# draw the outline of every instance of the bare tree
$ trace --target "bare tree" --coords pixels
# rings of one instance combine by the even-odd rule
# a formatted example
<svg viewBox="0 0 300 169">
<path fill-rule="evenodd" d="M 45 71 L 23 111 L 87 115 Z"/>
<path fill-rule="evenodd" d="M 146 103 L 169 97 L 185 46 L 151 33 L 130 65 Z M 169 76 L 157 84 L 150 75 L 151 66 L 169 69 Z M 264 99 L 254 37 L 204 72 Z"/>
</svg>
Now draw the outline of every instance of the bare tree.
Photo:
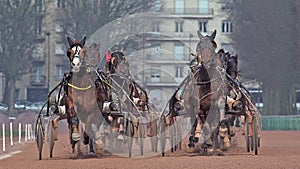
<svg viewBox="0 0 300 169">
<path fill-rule="evenodd" d="M 135 13 L 142 12 L 146 12 L 153 11 L 154 9 L 160 2 L 156 0 L 121 0 L 123 1 L 117 0 L 84 0 L 86 1 L 78 0 L 66 0 L 70 7 L 69 15 L 74 23 L 74 30 L 73 32 L 76 37 L 80 37 L 83 35 L 89 36 L 95 32 L 98 29 L 104 25 L 119 18 Z"/>
<path fill-rule="evenodd" d="M 35 10 L 34 11 L 35 3 L 31 0 L 1 0 L 0 4 L 0 61 L 1 59 L 0 66 L 4 75 L 6 80 L 5 83 L 4 102 L 10 104 L 10 109 L 11 111 L 15 95 L 15 83 L 17 79 L 22 75 L 26 73 L 30 67 L 30 57 L 32 53 L 34 46 L 33 44 L 34 40 L 34 31 L 33 26 L 35 22 L 34 16 Z"/>
<path fill-rule="evenodd" d="M 297 0 L 288 0 L 284 1 L 278 0 L 274 0 L 270 1 L 266 0 L 253 0 L 249 1 L 241 0 L 235 3 L 234 12 L 230 14 L 234 19 L 234 30 L 232 37 L 236 48 L 240 54 L 242 71 L 246 75 L 257 79 L 263 83 L 264 108 L 263 113 L 265 115 L 281 115 L 294 114 L 296 113 L 295 104 L 295 88 L 299 83 L 299 78 L 298 74 L 300 73 L 298 68 L 300 64 L 299 53 L 299 30 L 298 26 L 300 13 L 299 12 L 299 4 Z"/>
</svg>

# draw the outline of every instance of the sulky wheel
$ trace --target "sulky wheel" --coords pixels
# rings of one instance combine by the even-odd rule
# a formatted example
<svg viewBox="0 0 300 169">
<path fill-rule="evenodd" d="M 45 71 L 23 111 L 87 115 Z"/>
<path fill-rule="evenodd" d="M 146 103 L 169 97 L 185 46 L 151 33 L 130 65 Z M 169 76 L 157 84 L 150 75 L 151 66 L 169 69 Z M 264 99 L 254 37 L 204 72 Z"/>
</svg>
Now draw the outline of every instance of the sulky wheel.
<svg viewBox="0 0 300 169">
<path fill-rule="evenodd" d="M 165 116 L 162 116 L 160 120 L 160 124 L 159 122 L 160 126 L 159 125 L 160 129 L 160 140 L 161 154 L 163 158 L 165 155 L 166 138 L 166 129 Z"/>
<path fill-rule="evenodd" d="M 178 149 L 181 150 L 182 136 L 182 120 L 184 119 L 180 118 L 177 118 L 176 125 L 177 123 L 176 128 L 176 140 L 175 144 L 177 145 L 174 147 Z"/>
<path fill-rule="evenodd" d="M 39 153 L 39 160 L 42 160 L 42 151 L 44 138 L 43 125 L 42 120 L 40 115 L 37 120 L 36 127 L 36 137 L 37 145 Z"/>
<path fill-rule="evenodd" d="M 246 148 L 247 152 L 250 152 L 250 143 L 249 128 L 249 124 L 250 126 L 249 122 L 249 118 L 246 114 L 245 119 L 244 125 L 245 129 L 245 136 Z"/>
<path fill-rule="evenodd" d="M 259 140 L 258 135 L 258 127 L 257 118 L 254 114 L 253 116 L 252 123 L 253 130 L 252 143 L 255 154 L 256 155 L 258 155 L 258 146 L 259 148 L 258 144 Z"/>
<path fill-rule="evenodd" d="M 171 149 L 172 154 L 175 150 L 174 151 L 175 147 L 175 136 L 174 138 L 175 132 L 175 125 L 173 121 L 170 125 L 169 123 L 169 136 L 170 134 L 169 140 L 171 148 Z"/>
<path fill-rule="evenodd" d="M 129 157 L 131 157 L 132 153 L 133 136 L 134 131 L 133 126 L 133 121 L 132 123 L 131 119 L 128 119 L 126 123 L 126 128 L 127 142 Z"/>
<path fill-rule="evenodd" d="M 48 137 L 48 142 L 50 153 L 50 158 L 54 157 L 53 156 L 53 150 L 55 141 L 54 140 L 54 126 L 53 121 L 51 118 L 48 123 L 47 131 Z"/>
<path fill-rule="evenodd" d="M 140 154 L 143 155 L 144 143 L 144 129 L 143 122 L 141 118 L 139 118 L 138 121 L 138 139 L 140 147 Z"/>
</svg>

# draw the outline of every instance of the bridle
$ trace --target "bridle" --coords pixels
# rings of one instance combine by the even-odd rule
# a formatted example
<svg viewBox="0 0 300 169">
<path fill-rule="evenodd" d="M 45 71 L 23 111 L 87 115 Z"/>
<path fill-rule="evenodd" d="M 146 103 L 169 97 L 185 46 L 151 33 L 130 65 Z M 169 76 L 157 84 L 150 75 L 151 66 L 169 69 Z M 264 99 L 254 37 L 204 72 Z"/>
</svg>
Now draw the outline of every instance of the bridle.
<svg viewBox="0 0 300 169">
<path fill-rule="evenodd" d="M 213 66 L 214 60 L 215 62 L 216 55 L 215 51 L 216 47 L 214 44 L 216 44 L 215 42 L 208 37 L 204 38 L 198 43 L 196 51 L 196 57 L 200 59 L 202 65 L 203 64 L 208 69 L 212 64 Z M 203 60 L 204 52 L 204 50 L 208 50 L 210 57 L 210 59 L 206 61 Z"/>
<path fill-rule="evenodd" d="M 71 71 L 74 72 L 78 72 L 80 69 L 82 62 L 81 63 L 80 53 L 83 49 L 83 47 L 81 45 L 77 44 L 74 45 L 69 49 L 72 50 L 73 53 L 69 53 L 68 56 L 70 60 Z M 73 54 L 73 57 L 70 55 Z"/>
</svg>

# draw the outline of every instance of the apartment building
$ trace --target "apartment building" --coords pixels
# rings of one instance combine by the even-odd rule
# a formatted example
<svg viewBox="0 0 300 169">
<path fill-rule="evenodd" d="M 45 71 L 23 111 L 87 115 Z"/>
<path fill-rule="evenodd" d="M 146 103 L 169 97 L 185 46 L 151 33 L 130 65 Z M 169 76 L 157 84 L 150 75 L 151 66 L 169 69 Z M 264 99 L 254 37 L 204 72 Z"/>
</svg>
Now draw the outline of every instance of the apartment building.
<svg viewBox="0 0 300 169">
<path fill-rule="evenodd" d="M 137 56 L 129 58 L 132 68 L 132 73 L 137 80 L 148 92 L 158 107 L 162 109 L 175 89 L 185 77 L 189 70 L 187 65 L 192 58 L 190 53 L 195 51 L 195 47 L 199 39 L 196 31 L 199 29 L 204 35 L 211 34 L 213 30 L 217 30 L 216 42 L 218 43 L 218 48 L 223 48 L 227 51 L 235 52 L 232 48 L 232 43 L 228 36 L 233 30 L 233 24 L 231 19 L 226 15 L 228 11 L 233 9 L 230 6 L 231 0 L 160 0 L 161 8 L 160 14 L 156 18 L 151 20 L 152 24 L 142 31 L 151 33 L 151 36 L 147 36 L 143 42 L 152 44 L 150 48 L 131 53 Z M 63 73 L 69 70 L 68 61 L 65 52 L 67 45 L 65 37 L 67 32 L 62 24 L 64 19 L 68 18 L 68 14 L 65 9 L 67 7 L 64 0 L 57 0 L 51 1 L 39 0 L 40 4 L 36 9 L 42 17 L 37 17 L 35 27 L 37 36 L 36 43 L 36 49 L 32 57 L 33 67 L 30 73 L 22 77 L 16 84 L 18 91 L 18 97 L 21 99 L 26 99 L 30 101 L 36 101 L 45 100 L 49 91 L 61 80 Z M 101 47 L 106 46 L 102 44 Z M 102 48 L 101 50 L 107 50 Z"/>
<path fill-rule="evenodd" d="M 136 64 L 133 73 L 140 75 L 135 77 L 139 80 L 147 90 L 157 106 L 163 109 L 176 88 L 183 80 L 189 72 L 188 64 L 193 57 L 189 54 L 195 52 L 196 45 L 199 41 L 197 30 L 200 30 L 203 35 L 210 35 L 216 28 L 217 32 L 216 41 L 218 45 L 218 49 L 223 48 L 227 51 L 234 53 L 231 42 L 228 36 L 233 30 L 233 24 L 231 19 L 227 17 L 227 12 L 231 10 L 231 1 L 209 0 L 162 0 L 162 14 L 157 16 L 148 31 L 152 33 L 152 36 L 147 38 L 147 43 L 153 43 L 152 49 L 143 51 L 142 53 L 143 58 L 141 59 L 134 58 L 131 63 L 133 63 L 137 60 L 143 60 L 142 64 Z"/>
</svg>

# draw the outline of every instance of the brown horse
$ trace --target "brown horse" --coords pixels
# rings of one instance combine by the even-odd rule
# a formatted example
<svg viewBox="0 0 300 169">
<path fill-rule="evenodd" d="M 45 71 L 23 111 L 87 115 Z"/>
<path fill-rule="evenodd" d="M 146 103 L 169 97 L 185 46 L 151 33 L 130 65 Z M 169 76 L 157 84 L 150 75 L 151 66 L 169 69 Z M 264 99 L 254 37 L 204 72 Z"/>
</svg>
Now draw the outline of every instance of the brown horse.
<svg viewBox="0 0 300 169">
<path fill-rule="evenodd" d="M 86 53 L 89 53 L 98 46 L 91 46 L 90 49 L 84 47 L 86 38 L 79 40 L 73 40 L 68 37 L 69 48 L 67 54 L 70 62 L 71 70 L 66 79 L 64 88 L 65 94 L 61 100 L 61 104 L 66 106 L 66 113 L 71 135 L 70 139 L 74 151 L 75 144 L 79 141 L 81 136 L 79 132 L 79 119 L 85 124 L 84 139 L 84 143 L 86 144 L 90 143 L 90 152 L 95 152 L 95 149 L 93 145 L 93 142 L 95 138 L 95 132 L 94 128 L 99 128 L 103 121 L 103 118 L 101 114 L 101 110 L 98 109 L 97 100 L 103 100 L 104 95 L 99 94 L 99 90 L 95 88 L 95 79 L 94 68 L 90 66 L 91 64 L 88 59 Z M 95 53 L 99 52 L 97 47 Z M 99 54 L 94 56 L 100 56 Z"/>
</svg>

